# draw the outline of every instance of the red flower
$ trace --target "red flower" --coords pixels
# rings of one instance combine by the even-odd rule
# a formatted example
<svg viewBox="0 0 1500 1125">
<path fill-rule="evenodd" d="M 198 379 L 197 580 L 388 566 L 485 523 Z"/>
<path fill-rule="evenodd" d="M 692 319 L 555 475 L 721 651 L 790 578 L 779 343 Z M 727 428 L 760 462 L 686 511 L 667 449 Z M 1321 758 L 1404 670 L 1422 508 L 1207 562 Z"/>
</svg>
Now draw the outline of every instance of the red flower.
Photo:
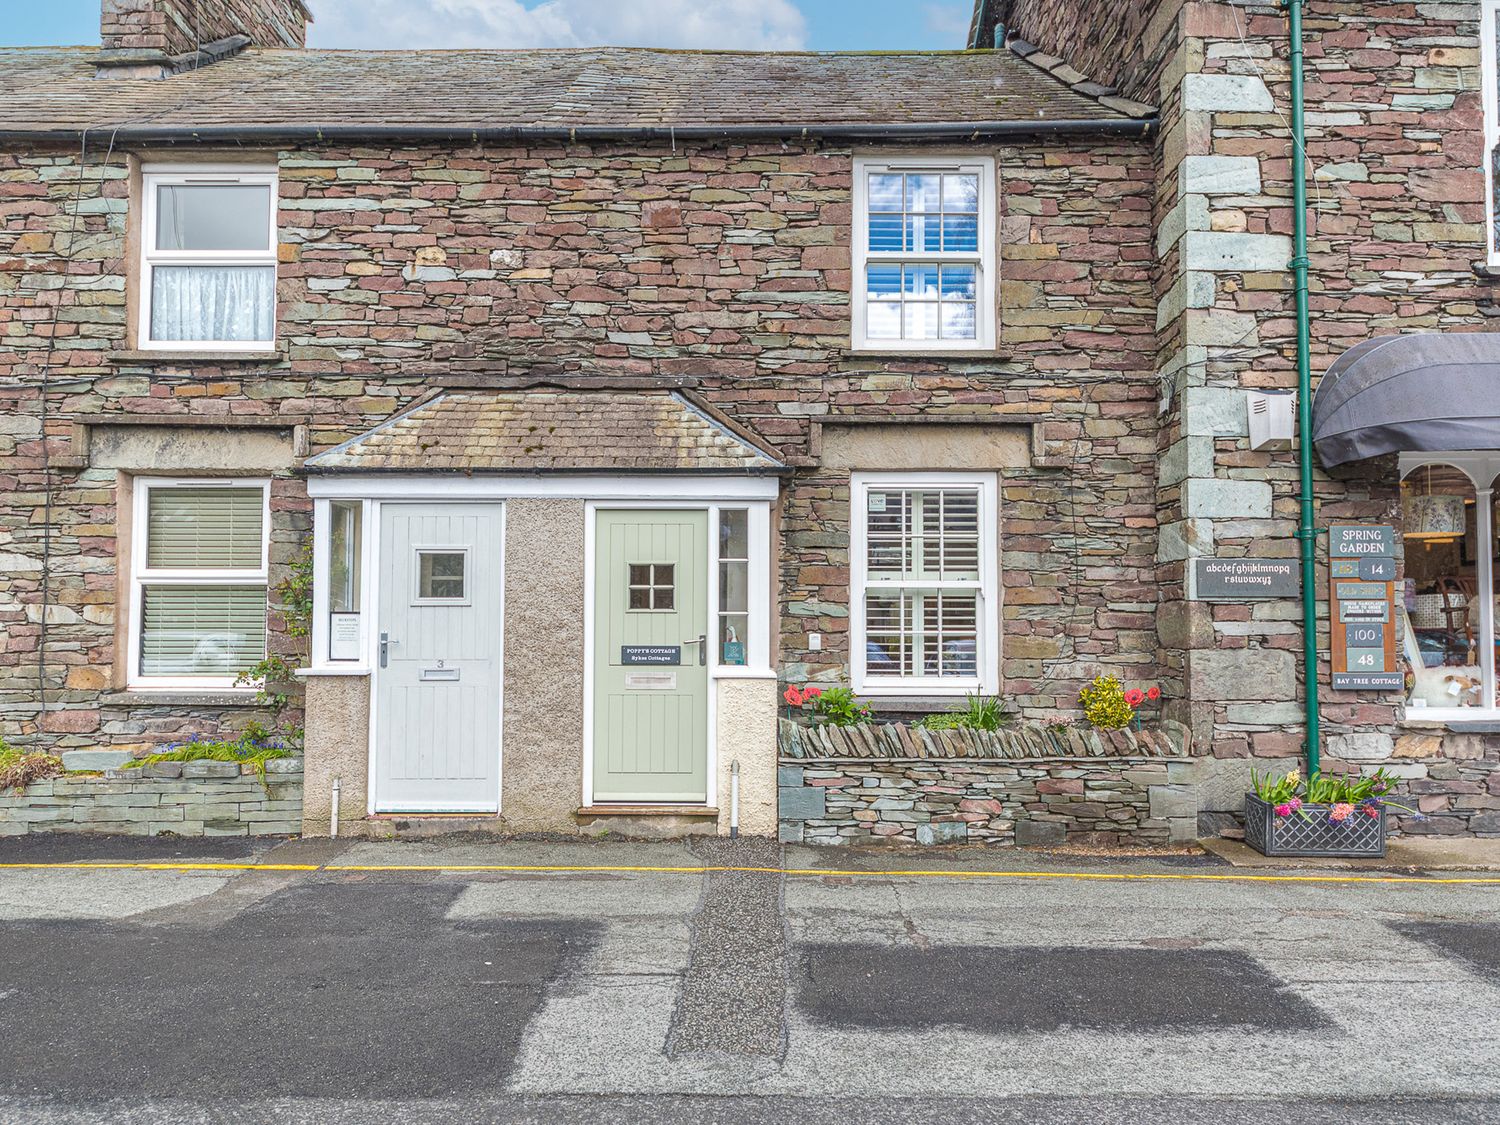
<svg viewBox="0 0 1500 1125">
<path fill-rule="evenodd" d="M 788 686 L 783 695 L 784 698 L 788 705 L 798 707 L 803 706 L 804 698 L 801 692 L 794 686 Z"/>
<path fill-rule="evenodd" d="M 815 699 L 820 697 L 822 693 L 819 687 L 812 685 L 808 685 L 803 688 L 802 694 L 804 701 L 810 702 Z"/>
<path fill-rule="evenodd" d="M 1154 701 L 1159 700 L 1161 693 L 1159 686 L 1152 685 L 1146 692 L 1146 696 L 1149 700 Z"/>
<path fill-rule="evenodd" d="M 1133 708 L 1137 707 L 1146 699 L 1146 694 L 1139 689 L 1132 688 L 1124 692 L 1124 698 L 1127 704 Z"/>
</svg>

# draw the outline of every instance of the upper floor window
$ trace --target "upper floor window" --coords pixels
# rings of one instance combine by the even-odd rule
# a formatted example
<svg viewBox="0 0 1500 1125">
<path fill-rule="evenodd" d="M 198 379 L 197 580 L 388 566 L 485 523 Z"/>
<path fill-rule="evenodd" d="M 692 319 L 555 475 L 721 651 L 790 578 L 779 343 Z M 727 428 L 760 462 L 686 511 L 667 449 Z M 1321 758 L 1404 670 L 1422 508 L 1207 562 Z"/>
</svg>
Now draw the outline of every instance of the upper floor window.
<svg viewBox="0 0 1500 1125">
<path fill-rule="evenodd" d="M 1496 213 L 1500 203 L 1500 0 L 1481 0 L 1481 48 L 1485 141 L 1483 161 L 1485 172 L 1487 206 L 1486 211 L 1487 250 L 1486 259 L 1491 266 L 1500 266 L 1500 224 Z"/>
<path fill-rule="evenodd" d="M 853 300 L 853 346 L 860 349 L 917 351 L 994 348 L 995 337 L 994 164 L 989 159 L 895 161 L 855 158 L 854 169 Z"/>
<path fill-rule="evenodd" d="M 176 349 L 266 350 L 274 342 L 276 261 L 276 175 L 272 172 L 196 167 L 189 169 L 148 169 L 143 176 L 142 264 L 139 343 L 143 348 Z"/>
</svg>

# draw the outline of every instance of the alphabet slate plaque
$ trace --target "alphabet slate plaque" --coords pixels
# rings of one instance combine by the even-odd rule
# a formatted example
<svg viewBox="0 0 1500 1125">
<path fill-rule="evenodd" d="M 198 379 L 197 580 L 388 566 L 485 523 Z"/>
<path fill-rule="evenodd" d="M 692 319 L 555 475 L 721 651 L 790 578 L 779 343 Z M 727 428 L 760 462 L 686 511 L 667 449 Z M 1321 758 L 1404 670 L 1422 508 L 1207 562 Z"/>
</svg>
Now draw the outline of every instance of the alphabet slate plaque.
<svg viewBox="0 0 1500 1125">
<path fill-rule="evenodd" d="M 1202 600 L 1225 600 L 1238 601 L 1298 597 L 1301 590 L 1300 563 L 1297 559 L 1197 558 L 1195 562 L 1196 579 L 1195 588 L 1196 596 Z"/>
</svg>

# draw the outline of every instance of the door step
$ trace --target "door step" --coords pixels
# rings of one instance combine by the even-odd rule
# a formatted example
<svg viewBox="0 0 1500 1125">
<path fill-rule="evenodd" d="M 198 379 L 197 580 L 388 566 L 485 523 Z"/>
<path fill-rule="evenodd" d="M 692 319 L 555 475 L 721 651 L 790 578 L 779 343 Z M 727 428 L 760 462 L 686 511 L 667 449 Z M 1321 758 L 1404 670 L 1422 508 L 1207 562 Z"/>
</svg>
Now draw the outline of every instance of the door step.
<svg viewBox="0 0 1500 1125">
<path fill-rule="evenodd" d="M 658 816 L 715 818 L 719 816 L 719 808 L 690 805 L 621 805 L 598 805 L 584 806 L 577 809 L 577 815 L 583 817 L 626 816 Z"/>
</svg>

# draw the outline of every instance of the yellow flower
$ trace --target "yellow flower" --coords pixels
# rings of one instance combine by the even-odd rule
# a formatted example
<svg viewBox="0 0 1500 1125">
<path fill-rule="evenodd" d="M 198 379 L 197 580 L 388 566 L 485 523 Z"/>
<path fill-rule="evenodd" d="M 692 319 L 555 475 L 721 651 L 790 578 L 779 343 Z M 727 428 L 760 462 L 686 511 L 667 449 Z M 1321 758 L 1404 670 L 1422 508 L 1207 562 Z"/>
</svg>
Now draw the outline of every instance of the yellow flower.
<svg viewBox="0 0 1500 1125">
<path fill-rule="evenodd" d="M 1300 770 L 1293 769 L 1286 777 L 1286 782 L 1295 785 L 1299 783 L 1301 779 Z"/>
</svg>

